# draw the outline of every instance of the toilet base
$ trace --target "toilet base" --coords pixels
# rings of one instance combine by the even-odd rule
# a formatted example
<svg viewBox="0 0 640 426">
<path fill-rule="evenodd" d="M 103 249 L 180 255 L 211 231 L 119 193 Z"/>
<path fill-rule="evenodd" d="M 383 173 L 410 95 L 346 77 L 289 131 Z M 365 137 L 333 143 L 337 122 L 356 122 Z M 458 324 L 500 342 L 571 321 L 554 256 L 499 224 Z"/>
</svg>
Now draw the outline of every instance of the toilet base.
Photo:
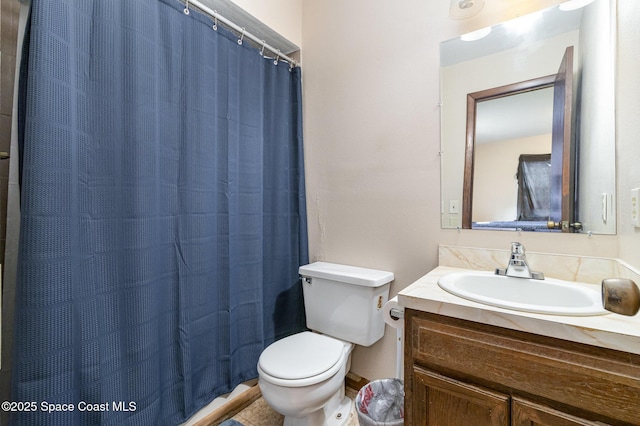
<svg viewBox="0 0 640 426">
<path fill-rule="evenodd" d="M 309 413 L 306 417 L 298 418 L 289 416 L 285 416 L 283 426 L 341 426 L 345 424 L 349 417 L 352 407 L 352 400 L 344 395 L 344 386 L 334 394 L 326 405 L 322 409 Z"/>
</svg>

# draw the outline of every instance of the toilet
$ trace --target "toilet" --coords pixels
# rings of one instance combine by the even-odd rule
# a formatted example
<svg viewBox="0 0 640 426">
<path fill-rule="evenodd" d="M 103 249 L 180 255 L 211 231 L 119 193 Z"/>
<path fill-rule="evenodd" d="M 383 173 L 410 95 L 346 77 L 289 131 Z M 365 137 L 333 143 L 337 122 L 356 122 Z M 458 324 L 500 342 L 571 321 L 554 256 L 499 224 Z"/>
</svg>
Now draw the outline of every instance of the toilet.
<svg viewBox="0 0 640 426">
<path fill-rule="evenodd" d="M 339 426 L 347 421 L 351 408 L 351 400 L 345 396 L 344 379 L 350 368 L 351 354 L 355 345 L 370 346 L 384 335 L 383 307 L 388 299 L 390 282 L 394 279 L 393 273 L 384 271 L 324 262 L 317 262 L 298 268 L 302 281 L 307 327 L 311 330 L 289 336 L 273 343 L 262 352 L 258 362 L 259 385 L 264 399 L 274 410 L 285 416 L 284 426 Z"/>
</svg>

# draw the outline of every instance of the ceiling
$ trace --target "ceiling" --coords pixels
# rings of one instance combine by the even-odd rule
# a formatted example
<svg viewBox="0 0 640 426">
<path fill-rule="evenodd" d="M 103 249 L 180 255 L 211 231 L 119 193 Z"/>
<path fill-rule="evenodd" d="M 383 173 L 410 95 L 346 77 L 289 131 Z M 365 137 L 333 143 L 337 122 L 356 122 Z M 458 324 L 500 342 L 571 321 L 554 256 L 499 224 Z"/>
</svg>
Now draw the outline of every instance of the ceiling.
<svg viewBox="0 0 640 426">
<path fill-rule="evenodd" d="M 440 50 L 441 67 L 444 67 L 514 48 L 523 43 L 528 43 L 546 39 L 568 32 L 579 30 L 583 9 L 579 9 L 572 11 L 563 11 L 555 7 L 520 17 L 491 27 L 491 32 L 484 38 L 471 42 L 463 41 L 458 37 L 441 43 Z M 539 19 L 543 13 L 545 19 Z M 526 31 L 522 28 L 526 26 Z"/>
<path fill-rule="evenodd" d="M 476 107 L 476 143 L 480 144 L 500 141 L 520 139 L 533 136 L 552 133 L 553 109 L 553 87 L 546 88 L 491 100 L 479 102 Z"/>
</svg>

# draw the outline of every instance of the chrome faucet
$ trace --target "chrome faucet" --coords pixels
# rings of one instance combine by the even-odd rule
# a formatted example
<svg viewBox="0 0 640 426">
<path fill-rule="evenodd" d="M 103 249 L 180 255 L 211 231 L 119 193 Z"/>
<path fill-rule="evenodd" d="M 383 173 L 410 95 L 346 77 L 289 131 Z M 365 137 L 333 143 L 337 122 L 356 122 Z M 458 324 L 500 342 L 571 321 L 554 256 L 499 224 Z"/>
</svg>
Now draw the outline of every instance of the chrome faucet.
<svg viewBox="0 0 640 426">
<path fill-rule="evenodd" d="M 527 278 L 544 280 L 544 275 L 540 272 L 531 271 L 527 262 L 524 246 L 518 242 L 511 242 L 511 253 L 509 263 L 506 269 L 499 268 L 494 272 L 498 275 L 504 275 L 512 277 Z"/>
</svg>

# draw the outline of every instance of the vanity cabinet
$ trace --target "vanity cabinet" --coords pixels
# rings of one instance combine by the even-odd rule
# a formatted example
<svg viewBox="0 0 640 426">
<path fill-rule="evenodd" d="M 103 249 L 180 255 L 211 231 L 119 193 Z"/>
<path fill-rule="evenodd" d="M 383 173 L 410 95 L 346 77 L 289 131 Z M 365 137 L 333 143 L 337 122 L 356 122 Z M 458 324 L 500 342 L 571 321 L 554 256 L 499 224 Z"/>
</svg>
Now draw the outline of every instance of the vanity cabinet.
<svg viewBox="0 0 640 426">
<path fill-rule="evenodd" d="M 406 334 L 405 351 L 405 424 L 410 425 L 450 426 L 469 425 L 563 426 L 584 425 L 640 425 L 640 356 L 623 352 L 596 347 L 413 310 L 405 309 Z"/>
</svg>

